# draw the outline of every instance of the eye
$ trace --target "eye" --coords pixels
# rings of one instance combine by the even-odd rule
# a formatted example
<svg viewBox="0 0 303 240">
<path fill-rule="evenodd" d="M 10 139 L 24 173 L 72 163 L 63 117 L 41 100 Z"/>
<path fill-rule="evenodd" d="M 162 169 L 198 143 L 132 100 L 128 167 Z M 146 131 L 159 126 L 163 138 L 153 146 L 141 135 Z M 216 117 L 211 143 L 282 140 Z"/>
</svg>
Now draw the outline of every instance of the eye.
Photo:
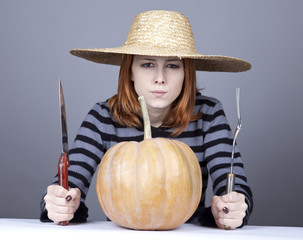
<svg viewBox="0 0 303 240">
<path fill-rule="evenodd" d="M 178 69 L 179 67 L 179 65 L 173 64 L 169 64 L 168 63 L 167 68 Z"/>
<path fill-rule="evenodd" d="M 154 64 L 150 62 L 146 62 L 148 63 L 143 63 L 141 66 L 145 68 L 149 68 L 154 67 Z"/>
</svg>

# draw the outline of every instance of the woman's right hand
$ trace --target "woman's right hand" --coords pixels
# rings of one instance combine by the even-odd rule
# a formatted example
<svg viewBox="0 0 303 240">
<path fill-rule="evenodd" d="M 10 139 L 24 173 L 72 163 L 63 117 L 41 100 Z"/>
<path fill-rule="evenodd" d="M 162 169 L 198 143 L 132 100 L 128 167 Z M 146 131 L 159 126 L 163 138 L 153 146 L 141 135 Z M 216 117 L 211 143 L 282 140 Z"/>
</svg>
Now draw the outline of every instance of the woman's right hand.
<svg viewBox="0 0 303 240">
<path fill-rule="evenodd" d="M 78 208 L 80 204 L 81 193 L 79 189 L 77 188 L 72 188 L 68 190 L 67 190 L 61 186 L 57 185 L 50 185 L 47 189 L 47 193 L 44 198 L 46 204 L 45 207 L 47 209 L 48 213 L 48 218 L 53 221 L 57 224 L 64 221 L 70 221 L 74 216 L 74 214 Z"/>
</svg>

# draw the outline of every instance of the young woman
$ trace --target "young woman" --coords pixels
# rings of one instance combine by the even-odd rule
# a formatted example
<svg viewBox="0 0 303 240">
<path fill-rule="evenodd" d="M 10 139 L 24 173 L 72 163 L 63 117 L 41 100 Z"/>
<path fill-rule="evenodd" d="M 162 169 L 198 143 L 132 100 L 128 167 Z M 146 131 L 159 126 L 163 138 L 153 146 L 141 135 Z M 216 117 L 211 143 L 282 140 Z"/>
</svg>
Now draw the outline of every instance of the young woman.
<svg viewBox="0 0 303 240">
<path fill-rule="evenodd" d="M 209 56 L 200 54 L 196 52 L 191 26 L 187 18 L 178 12 L 166 11 L 149 11 L 138 14 L 133 21 L 126 41 L 122 47 L 97 49 L 79 49 L 71 50 L 72 54 L 98 63 L 120 65 L 120 70 L 117 94 L 112 97 L 107 101 L 95 104 L 82 124 L 70 152 L 69 182 L 70 190 L 66 190 L 56 184 L 58 178 L 47 188 L 47 192 L 41 203 L 41 221 L 47 221 L 51 220 L 57 223 L 64 221 L 84 222 L 88 216 L 88 210 L 85 204 L 85 198 L 89 188 L 92 177 L 105 152 L 116 143 L 123 141 L 143 141 L 143 125 L 140 106 L 137 99 L 141 94 L 145 97 L 152 127 L 152 137 L 173 138 L 183 142 L 190 146 L 195 153 L 200 163 L 203 181 L 202 197 L 199 206 L 188 222 L 198 222 L 202 225 L 211 226 L 216 226 L 223 229 L 233 229 L 246 225 L 253 206 L 252 194 L 247 182 L 240 153 L 236 148 L 234 163 L 234 172 L 237 177 L 235 183 L 235 192 L 225 194 L 226 182 L 226 175 L 229 171 L 233 135 L 230 129 L 221 104 L 217 99 L 203 96 L 197 91 L 195 71 L 220 71 L 237 72 L 249 70 L 251 66 L 248 62 L 240 59 L 222 56 Z M 214 196 L 212 198 L 210 207 L 205 207 L 205 195 L 209 175 L 212 179 Z"/>
</svg>

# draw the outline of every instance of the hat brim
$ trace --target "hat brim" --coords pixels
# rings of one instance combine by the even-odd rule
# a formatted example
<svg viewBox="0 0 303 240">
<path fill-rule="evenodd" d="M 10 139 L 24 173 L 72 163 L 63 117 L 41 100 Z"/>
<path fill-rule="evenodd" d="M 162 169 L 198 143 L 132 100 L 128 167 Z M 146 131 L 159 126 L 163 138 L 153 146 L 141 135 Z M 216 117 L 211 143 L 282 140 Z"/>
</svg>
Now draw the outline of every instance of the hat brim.
<svg viewBox="0 0 303 240">
<path fill-rule="evenodd" d="M 148 48 L 144 49 L 141 47 L 139 51 L 138 48 L 133 48 L 130 46 L 121 46 L 123 47 L 111 48 L 85 49 L 74 49 L 70 50 L 70 53 L 75 56 L 80 57 L 93 62 L 98 63 L 104 64 L 115 65 L 120 66 L 122 59 L 122 55 L 127 54 L 135 55 L 158 56 L 168 57 L 172 56 L 174 57 L 194 59 L 197 72 L 198 71 L 207 71 L 230 72 L 242 72 L 251 69 L 251 64 L 244 60 L 237 58 L 224 56 L 212 55 L 205 55 L 197 53 L 187 54 L 189 53 L 182 53 L 179 49 L 176 53 L 169 51 L 171 52 L 166 52 L 165 48 L 159 49 L 152 49 Z"/>
</svg>

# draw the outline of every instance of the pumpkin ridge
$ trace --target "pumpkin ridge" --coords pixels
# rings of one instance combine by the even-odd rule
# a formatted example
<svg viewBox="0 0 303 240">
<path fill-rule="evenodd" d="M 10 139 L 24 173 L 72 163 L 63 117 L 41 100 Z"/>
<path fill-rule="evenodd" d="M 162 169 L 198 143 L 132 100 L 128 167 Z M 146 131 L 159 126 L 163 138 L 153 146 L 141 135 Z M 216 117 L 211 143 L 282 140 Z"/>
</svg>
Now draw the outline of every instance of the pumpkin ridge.
<svg viewBox="0 0 303 240">
<path fill-rule="evenodd" d="M 161 224 L 161 229 L 170 229 L 174 227 L 178 222 L 178 218 L 172 217 L 177 214 L 178 209 L 176 209 L 178 199 L 176 199 L 177 195 L 178 195 L 174 188 L 176 186 L 175 181 L 176 180 L 172 178 L 174 174 L 170 175 L 167 175 L 167 171 L 165 171 L 165 192 L 166 202 L 165 200 L 166 207 L 164 208 L 163 217 L 164 224 L 162 226 Z M 157 143 L 161 152 L 163 160 L 164 159 L 166 159 L 165 164 L 165 170 L 169 169 L 168 168 L 168 165 L 173 165 L 177 166 L 178 169 L 180 169 L 180 164 L 175 165 L 176 163 L 176 159 L 178 159 L 178 156 L 174 150 L 173 140 L 161 138 L 157 138 Z M 173 148 L 173 150 L 168 150 L 166 149 Z M 170 159 L 168 155 L 172 155 Z M 164 148 L 166 151 L 163 151 Z"/>
<path fill-rule="evenodd" d="M 180 146 L 180 149 L 182 149 L 183 154 L 188 155 L 189 154 L 190 154 L 195 157 L 196 161 L 194 161 L 190 162 L 186 161 L 188 171 L 190 171 L 189 174 L 191 181 L 191 189 L 193 189 L 191 195 L 191 200 L 194 210 L 196 210 L 199 204 L 201 198 L 202 190 L 202 180 L 201 171 L 197 172 L 199 179 L 198 183 L 200 183 L 200 186 L 195 186 L 195 182 L 197 181 L 193 181 L 193 176 L 196 176 L 195 170 L 198 169 L 200 170 L 200 166 L 195 154 L 189 146 L 184 143 L 180 141 L 175 141 L 176 144 Z M 194 197 L 196 195 L 195 191 L 199 191 L 198 193 L 199 197 L 198 199 Z M 184 223 L 185 222 L 192 216 L 189 216 L 188 219 L 184 219 Z M 186 154 L 184 153 L 185 150 L 188 153 Z M 192 159 L 194 158 L 189 158 Z M 195 165 L 197 166 L 192 166 Z"/>
<path fill-rule="evenodd" d="M 154 190 L 156 180 L 160 182 L 160 186 L 162 186 L 163 179 L 162 175 L 163 169 L 161 175 L 154 175 L 155 169 L 158 169 L 161 165 L 160 169 L 162 169 L 162 164 L 159 164 L 159 147 L 157 143 L 156 139 L 150 138 L 139 143 L 140 145 L 140 149 L 138 154 L 137 161 L 142 161 L 136 165 L 139 167 L 144 167 L 143 169 L 139 170 L 138 175 L 138 184 L 140 181 L 140 179 L 145 179 L 144 186 L 140 185 L 137 189 L 141 191 L 137 195 L 141 197 L 146 201 L 144 205 L 140 205 L 144 211 L 144 214 L 138 212 L 138 216 L 142 216 L 141 222 L 138 224 L 138 228 L 143 229 L 155 229 L 159 228 L 155 225 L 159 225 L 159 219 L 161 219 L 163 210 L 159 211 L 159 206 L 161 206 L 157 200 L 159 200 L 158 196 L 162 199 L 162 188 L 158 188 Z M 144 171 L 142 174 L 142 170 L 146 171 L 144 176 Z"/>
<path fill-rule="evenodd" d="M 175 153 L 176 159 L 176 163 L 178 166 L 179 171 L 180 170 L 180 177 L 182 185 L 180 187 L 181 189 L 184 193 L 187 192 L 188 186 L 186 179 L 190 179 L 190 187 L 192 184 L 192 180 L 187 170 L 188 169 L 188 165 L 186 157 L 179 145 L 178 145 L 176 140 L 172 140 L 170 141 L 173 148 L 173 152 Z M 190 209 L 190 206 L 186 211 L 183 207 L 182 209 L 182 213 L 181 211 L 180 216 L 182 216 L 182 221 L 187 217 L 188 213 L 188 209 Z M 185 194 L 181 194 L 182 198 L 180 202 L 188 202 L 188 196 L 185 195 Z M 177 223 L 172 223 L 172 225 L 175 225 Z M 184 165 L 186 165 L 186 170 L 184 166 Z M 189 197 L 192 198 L 192 196 Z"/>
<path fill-rule="evenodd" d="M 126 223 L 127 225 L 124 226 L 130 226 L 133 221 L 132 216 L 133 215 L 129 214 L 129 209 L 128 202 L 125 201 L 125 196 L 123 195 L 127 194 L 131 194 L 127 192 L 126 191 L 125 183 L 121 180 L 125 179 L 124 176 L 125 172 L 124 172 L 122 167 L 121 166 L 125 160 L 126 158 L 126 162 L 128 160 L 125 155 L 126 155 L 125 152 L 134 145 L 134 146 L 138 146 L 137 142 L 130 141 L 132 142 L 126 142 L 126 144 L 122 146 L 124 146 L 123 152 L 121 155 L 121 157 L 118 165 L 119 169 L 119 178 L 120 182 L 119 183 L 120 191 L 118 192 L 122 193 L 122 195 L 121 199 L 124 200 L 124 201 L 119 202 L 121 203 L 121 207 L 123 214 L 120 212 L 119 216 L 123 218 L 122 222 L 126 221 Z M 137 151 L 134 151 L 136 154 L 137 156 Z M 134 165 L 137 166 L 137 163 Z M 137 181 L 134 182 L 137 184 Z"/>
<path fill-rule="evenodd" d="M 139 147 L 141 142 L 140 142 L 135 146 L 137 147 L 136 150 L 136 165 L 135 163 L 136 168 L 135 173 L 136 177 L 135 186 L 136 196 L 138 196 L 139 192 L 139 188 L 138 184 L 140 181 L 139 177 L 139 173 L 138 162 L 140 161 L 138 157 L 139 155 L 138 150 L 139 152 L 140 147 Z M 135 206 L 137 206 L 139 205 L 138 198 L 139 197 L 135 197 Z M 137 218 L 135 215 L 136 221 L 133 221 L 133 224 L 137 227 L 136 223 L 137 219 Z M 137 207 L 135 208 L 136 210 L 136 214 L 138 210 Z"/>
<path fill-rule="evenodd" d="M 110 215 L 111 220 L 114 221 L 120 222 L 120 216 L 119 212 L 117 212 L 116 204 L 112 204 L 117 202 L 114 199 L 115 195 L 113 194 L 109 194 L 110 196 L 111 214 Z M 111 181 L 110 182 L 110 192 L 113 193 L 116 187 L 116 180 L 115 182 L 116 177 L 114 177 L 114 173 L 113 172 L 110 176 Z M 110 158 L 110 162 L 109 167 L 111 169 L 115 169 L 117 158 L 118 157 L 115 157 L 113 161 L 113 158 Z M 126 147 L 124 146 L 128 143 L 126 142 L 121 142 L 121 143 L 112 156 L 116 156 L 117 153 L 121 148 L 122 147 Z M 119 217 L 116 218 L 116 215 L 117 216 Z M 120 159 L 119 157 L 118 159 Z M 115 217 L 113 217 L 114 215 Z"/>
<path fill-rule="evenodd" d="M 186 163 L 186 170 L 184 167 L 182 168 L 184 176 L 183 174 L 184 181 L 182 182 L 188 182 L 184 180 L 186 179 L 184 178 L 189 178 L 190 188 L 191 190 L 193 187 L 193 183 L 191 167 L 190 168 L 189 163 L 186 158 L 186 154 L 184 152 L 184 145 L 182 142 L 178 141 L 173 141 L 175 148 L 178 149 L 178 150 L 182 156 L 181 160 Z M 185 222 L 192 216 L 189 216 L 189 214 L 192 210 L 191 203 L 189 209 L 188 207 L 184 214 L 183 222 Z M 192 203 L 194 199 L 193 191 L 191 191 L 190 196 L 190 202 Z"/>
<path fill-rule="evenodd" d="M 108 214 L 109 211 L 114 212 L 116 212 L 113 203 L 112 195 L 108 193 L 112 191 L 113 186 L 112 181 L 112 175 L 106 174 L 102 174 L 103 172 L 102 171 L 98 171 L 97 182 L 97 188 L 99 188 L 99 183 L 102 187 L 104 185 L 103 182 L 103 175 L 108 178 L 107 179 L 108 187 L 109 191 L 102 194 L 100 194 L 102 193 L 97 191 L 98 195 L 97 194 L 102 209 L 108 218 L 109 217 L 112 221 L 116 221 L 116 220 L 112 215 L 114 214 Z M 103 165 L 107 166 L 106 170 L 110 169 L 113 161 L 109 161 L 111 160 L 113 155 L 114 156 L 120 148 L 122 146 L 126 143 L 122 142 L 115 145 L 105 153 L 100 164 L 99 169 L 101 169 Z M 109 162 L 109 164 L 106 163 Z"/>
<path fill-rule="evenodd" d="M 163 208 L 161 209 L 166 209 L 167 197 L 167 190 L 166 192 L 167 186 L 167 168 L 165 158 L 165 156 L 163 152 L 162 147 L 159 142 L 160 141 L 153 141 L 157 144 L 161 154 L 161 158 L 162 162 L 161 166 L 163 167 L 164 171 L 164 195 Z M 158 225 L 161 226 L 163 226 L 163 217 L 161 217 L 158 221 Z M 163 215 L 165 212 L 165 211 L 161 211 Z M 159 137 L 158 139 L 155 140 L 159 140 Z M 160 221 L 161 219 L 161 223 Z"/>
</svg>

